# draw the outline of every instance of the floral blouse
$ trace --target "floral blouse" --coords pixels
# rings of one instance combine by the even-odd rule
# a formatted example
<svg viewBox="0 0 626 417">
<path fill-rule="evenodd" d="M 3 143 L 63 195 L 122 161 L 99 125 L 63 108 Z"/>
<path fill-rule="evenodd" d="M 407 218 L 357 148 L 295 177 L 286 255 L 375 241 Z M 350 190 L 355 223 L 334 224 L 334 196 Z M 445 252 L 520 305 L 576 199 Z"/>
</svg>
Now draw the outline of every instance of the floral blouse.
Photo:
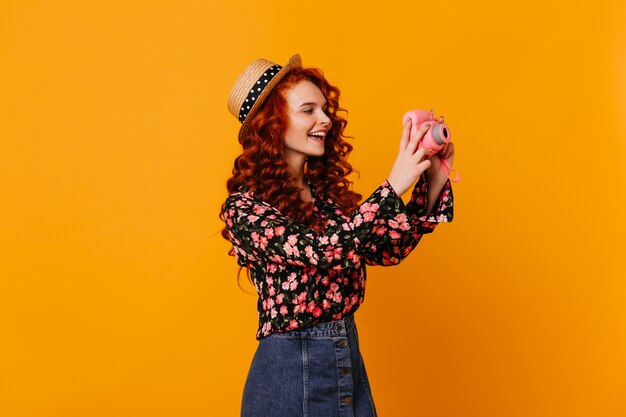
<svg viewBox="0 0 626 417">
<path fill-rule="evenodd" d="M 423 173 L 412 191 L 411 199 L 406 205 L 386 180 L 352 213 L 346 215 L 330 200 L 317 195 L 311 185 L 313 212 L 326 220 L 326 231 L 322 233 L 280 213 L 278 209 L 265 202 L 243 187 L 229 196 L 222 207 L 229 236 L 233 246 L 236 260 L 239 265 L 248 267 L 258 294 L 257 312 L 259 323 L 256 339 L 258 340 L 275 332 L 284 332 L 344 318 L 354 313 L 363 301 L 366 284 L 366 265 L 396 265 L 416 247 L 424 234 L 431 233 L 439 222 L 451 222 L 453 217 L 453 196 L 450 181 L 446 183 L 431 214 L 426 216 L 427 184 Z"/>
</svg>

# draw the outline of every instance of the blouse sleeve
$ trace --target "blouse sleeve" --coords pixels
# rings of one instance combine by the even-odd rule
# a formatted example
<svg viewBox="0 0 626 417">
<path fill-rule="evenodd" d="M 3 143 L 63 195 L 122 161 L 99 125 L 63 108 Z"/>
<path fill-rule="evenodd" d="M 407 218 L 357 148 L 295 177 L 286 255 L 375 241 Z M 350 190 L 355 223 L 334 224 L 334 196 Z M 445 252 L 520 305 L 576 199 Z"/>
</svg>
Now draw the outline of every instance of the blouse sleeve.
<svg viewBox="0 0 626 417">
<path fill-rule="evenodd" d="M 339 216 L 331 222 L 324 233 L 318 232 L 303 224 L 281 214 L 275 207 L 254 198 L 248 193 L 237 192 L 230 195 L 222 207 L 227 228 L 237 261 L 241 266 L 251 266 L 261 261 L 283 264 L 314 267 L 326 269 L 360 268 L 363 246 L 372 235 L 373 231 L 378 224 L 392 221 L 398 214 L 398 199 L 390 193 L 387 181 L 382 185 L 349 216 Z"/>
<path fill-rule="evenodd" d="M 426 215 L 427 203 L 427 184 L 425 174 L 422 174 L 414 188 L 409 202 L 405 205 L 386 180 L 383 185 L 397 208 L 398 213 L 394 218 L 383 221 L 377 220 L 371 238 L 366 242 L 364 250 L 364 259 L 367 264 L 388 266 L 397 264 L 409 254 L 417 245 L 424 234 L 432 233 L 438 224 L 442 222 L 451 222 L 453 218 L 453 195 L 450 180 L 445 183 L 431 214 Z"/>
</svg>

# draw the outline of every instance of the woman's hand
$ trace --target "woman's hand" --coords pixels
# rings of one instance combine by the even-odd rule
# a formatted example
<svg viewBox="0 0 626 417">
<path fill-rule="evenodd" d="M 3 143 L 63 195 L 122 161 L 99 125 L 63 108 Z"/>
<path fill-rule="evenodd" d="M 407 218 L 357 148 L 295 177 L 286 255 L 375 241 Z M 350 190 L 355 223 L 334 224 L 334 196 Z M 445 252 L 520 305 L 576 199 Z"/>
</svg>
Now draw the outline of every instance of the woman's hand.
<svg viewBox="0 0 626 417">
<path fill-rule="evenodd" d="M 426 176 L 429 183 L 433 182 L 441 185 L 447 181 L 448 177 L 441 167 L 441 161 L 442 159 L 447 161 L 450 167 L 452 167 L 455 154 L 455 148 L 453 142 L 448 142 L 437 154 L 430 156 L 431 166 L 426 171 Z M 441 115 L 438 120 L 439 123 L 443 123 L 445 118 Z"/>
<path fill-rule="evenodd" d="M 387 180 L 398 196 L 402 196 L 417 180 L 421 174 L 431 166 L 431 161 L 424 158 L 429 156 L 430 151 L 423 148 L 418 150 L 418 144 L 430 127 L 431 123 L 425 123 L 415 132 L 409 137 L 411 125 L 409 118 L 404 125 L 402 133 L 398 155 Z"/>
</svg>

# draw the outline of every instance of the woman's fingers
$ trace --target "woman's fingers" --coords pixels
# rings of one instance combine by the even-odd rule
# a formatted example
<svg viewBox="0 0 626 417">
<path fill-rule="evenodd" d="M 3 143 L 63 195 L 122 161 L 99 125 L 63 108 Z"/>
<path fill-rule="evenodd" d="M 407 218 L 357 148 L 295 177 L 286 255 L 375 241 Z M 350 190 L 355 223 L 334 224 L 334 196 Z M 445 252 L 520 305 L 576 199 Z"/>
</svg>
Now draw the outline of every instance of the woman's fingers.
<svg viewBox="0 0 626 417">
<path fill-rule="evenodd" d="M 454 144 L 451 142 L 447 143 L 442 151 L 442 157 L 443 159 L 447 159 L 452 155 L 454 154 Z"/>
<path fill-rule="evenodd" d="M 417 150 L 413 156 L 416 163 L 420 163 L 424 160 L 429 158 L 431 153 L 429 149 L 423 148 L 421 148 Z"/>
<path fill-rule="evenodd" d="M 439 152 L 440 157 L 443 159 L 447 158 L 445 157 L 448 148 L 448 144 L 445 144 Z"/>
<path fill-rule="evenodd" d="M 418 176 L 420 175 L 430 167 L 432 163 L 431 160 L 427 159 L 423 160 L 425 161 L 420 162 L 417 166 Z"/>
<path fill-rule="evenodd" d="M 409 142 L 409 136 L 411 125 L 411 119 L 409 118 L 408 117 L 403 126 L 403 129 L 400 142 L 400 151 L 401 151 L 405 150 Z"/>
<path fill-rule="evenodd" d="M 416 151 L 420 142 L 425 134 L 430 128 L 430 123 L 423 123 L 420 127 L 415 133 L 415 134 L 410 137 L 409 143 L 406 149 L 413 155 Z"/>
</svg>

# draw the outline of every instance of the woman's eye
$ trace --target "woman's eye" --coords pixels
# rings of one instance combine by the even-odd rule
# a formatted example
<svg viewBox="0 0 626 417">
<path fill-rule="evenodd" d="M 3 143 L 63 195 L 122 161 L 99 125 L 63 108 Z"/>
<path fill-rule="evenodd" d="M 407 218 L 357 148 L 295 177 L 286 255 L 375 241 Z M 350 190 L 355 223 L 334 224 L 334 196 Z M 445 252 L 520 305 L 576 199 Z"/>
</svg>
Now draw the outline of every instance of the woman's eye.
<svg viewBox="0 0 626 417">
<path fill-rule="evenodd" d="M 314 111 L 312 109 L 308 109 L 303 111 L 306 113 L 310 114 Z"/>
</svg>

